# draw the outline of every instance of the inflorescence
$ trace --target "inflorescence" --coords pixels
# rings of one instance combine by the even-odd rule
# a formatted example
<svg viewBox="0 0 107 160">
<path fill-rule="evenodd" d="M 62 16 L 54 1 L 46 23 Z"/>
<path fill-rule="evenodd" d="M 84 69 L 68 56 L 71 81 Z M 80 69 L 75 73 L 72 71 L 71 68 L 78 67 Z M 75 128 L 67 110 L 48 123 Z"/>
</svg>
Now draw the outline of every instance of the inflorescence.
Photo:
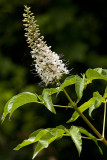
<svg viewBox="0 0 107 160">
<path fill-rule="evenodd" d="M 40 31 L 37 24 L 37 20 L 35 20 L 35 16 L 32 15 L 34 14 L 30 11 L 30 7 L 25 6 L 25 10 L 24 8 L 25 13 L 23 15 L 24 19 L 23 20 L 25 28 L 26 33 L 25 34 L 26 38 L 27 36 L 27 42 L 32 51 L 31 52 L 32 58 L 33 58 L 35 63 L 35 67 L 37 72 L 40 76 L 43 81 L 47 85 L 51 83 L 58 82 L 59 79 L 61 79 L 62 75 L 66 74 L 70 73 L 69 72 L 66 67 L 64 63 L 58 58 L 60 58 L 59 55 L 54 52 L 51 51 L 51 46 L 48 47 L 45 41 L 43 36 L 40 36 Z"/>
</svg>

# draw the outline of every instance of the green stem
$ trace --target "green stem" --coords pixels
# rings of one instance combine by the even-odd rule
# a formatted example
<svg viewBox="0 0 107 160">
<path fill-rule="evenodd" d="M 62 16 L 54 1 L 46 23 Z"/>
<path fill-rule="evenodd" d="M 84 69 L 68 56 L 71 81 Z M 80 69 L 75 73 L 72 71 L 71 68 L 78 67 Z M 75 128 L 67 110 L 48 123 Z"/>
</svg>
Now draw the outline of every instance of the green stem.
<svg viewBox="0 0 107 160">
<path fill-rule="evenodd" d="M 106 101 L 104 104 L 104 113 L 103 126 L 102 137 L 104 137 L 105 133 L 105 127 L 106 115 Z"/>
<path fill-rule="evenodd" d="M 84 115 L 77 107 L 74 102 L 73 102 L 68 94 L 64 88 L 63 90 L 64 92 L 70 102 L 71 104 L 72 102 L 73 108 L 76 110 L 74 111 L 78 111 L 77 112 L 80 116 L 87 124 L 99 138 L 100 139 L 102 139 L 102 141 L 106 146 L 107 144 L 107 142 L 105 138 L 103 137 L 102 136 L 90 122 Z"/>
<path fill-rule="evenodd" d="M 63 90 L 66 96 L 72 105 L 75 106 L 75 104 L 72 100 L 64 88 Z"/>
</svg>

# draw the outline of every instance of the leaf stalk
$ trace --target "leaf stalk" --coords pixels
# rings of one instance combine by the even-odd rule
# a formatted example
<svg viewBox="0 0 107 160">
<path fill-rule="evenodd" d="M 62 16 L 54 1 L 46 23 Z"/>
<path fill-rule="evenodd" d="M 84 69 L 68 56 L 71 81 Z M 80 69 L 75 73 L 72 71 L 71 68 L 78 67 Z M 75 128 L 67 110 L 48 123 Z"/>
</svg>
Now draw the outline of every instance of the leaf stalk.
<svg viewBox="0 0 107 160">
<path fill-rule="evenodd" d="M 71 106 L 67 106 L 57 105 L 52 105 L 55 107 L 64 108 L 68 109 L 66 108 L 74 108 Z M 44 105 L 44 102 L 42 102 L 36 101 L 36 103 Z"/>
<path fill-rule="evenodd" d="M 93 140 L 89 137 L 82 136 L 81 138 L 91 140 Z M 72 135 L 68 134 L 63 134 L 63 136 L 67 136 L 68 137 Z M 95 139 L 98 141 L 102 141 L 102 139 Z"/>
</svg>

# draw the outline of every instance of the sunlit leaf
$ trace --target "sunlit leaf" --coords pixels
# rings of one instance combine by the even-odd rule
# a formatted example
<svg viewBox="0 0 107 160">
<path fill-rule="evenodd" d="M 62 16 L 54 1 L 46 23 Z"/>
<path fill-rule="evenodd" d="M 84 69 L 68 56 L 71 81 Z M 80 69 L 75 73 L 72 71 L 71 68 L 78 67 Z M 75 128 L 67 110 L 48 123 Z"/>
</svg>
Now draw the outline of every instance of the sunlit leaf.
<svg viewBox="0 0 107 160">
<path fill-rule="evenodd" d="M 43 96 L 45 92 L 47 92 L 51 95 L 57 93 L 59 89 L 60 88 L 46 88 L 48 89 L 44 89 L 42 93 Z"/>
<path fill-rule="evenodd" d="M 74 126 L 70 126 L 72 127 L 70 128 L 68 133 L 69 133 L 77 149 L 79 155 L 79 157 L 82 149 L 82 139 L 80 131 L 79 131 L 78 127 Z"/>
<path fill-rule="evenodd" d="M 82 112 L 83 112 L 89 108 L 92 104 L 94 104 L 95 101 L 94 98 L 91 98 L 91 99 L 83 104 L 79 107 L 77 108 Z M 79 114 L 75 111 L 72 116 L 67 122 L 68 123 L 75 121 L 79 116 Z"/>
<path fill-rule="evenodd" d="M 39 152 L 45 148 L 47 148 L 49 145 L 51 143 L 57 139 L 62 137 L 64 133 L 64 130 L 55 128 L 56 129 L 53 129 L 49 132 L 44 135 L 39 141 L 37 145 L 33 155 L 33 160 Z"/>
<path fill-rule="evenodd" d="M 97 68 L 95 69 L 89 69 L 86 71 L 86 75 L 88 80 L 101 79 L 106 80 L 107 82 L 107 69 Z"/>
<path fill-rule="evenodd" d="M 36 142 L 40 140 L 40 138 L 48 132 L 48 129 L 40 129 L 36 131 L 31 134 L 28 139 L 23 141 L 22 143 L 17 146 L 16 145 L 16 149 L 15 147 L 14 150 L 18 150 L 22 148 L 23 147 Z"/>
<path fill-rule="evenodd" d="M 44 92 L 43 96 L 44 104 L 46 107 L 48 109 L 55 114 L 56 114 L 56 113 L 55 109 L 53 105 L 51 96 L 48 92 Z"/>
<path fill-rule="evenodd" d="M 103 97 L 106 98 L 107 98 L 107 88 L 106 86 L 105 92 Z"/>
<path fill-rule="evenodd" d="M 37 95 L 29 92 L 25 92 L 21 93 L 11 98 L 6 104 L 4 108 L 4 112 L 2 118 L 2 123 L 7 115 L 8 114 L 10 114 L 10 118 L 12 114 L 18 107 L 19 107 L 25 104 L 33 102 L 37 102 Z"/>
<path fill-rule="evenodd" d="M 64 82 L 63 82 L 59 88 L 59 89 L 58 93 L 66 87 L 71 85 L 74 84 L 75 84 L 76 75 L 72 75 L 74 76 L 67 77 Z"/>
<path fill-rule="evenodd" d="M 96 99 L 97 101 L 98 99 L 101 95 L 98 94 L 98 96 L 93 97 L 89 100 L 83 104 L 79 107 L 78 108 L 81 112 L 82 113 L 93 105 L 94 107 L 93 108 L 97 105 L 99 104 L 96 103 Z M 75 121 L 80 115 L 76 112 L 78 111 L 75 111 L 72 116 L 67 122 L 67 123 Z M 97 92 L 94 93 L 95 94 L 96 93 L 97 96 Z"/>
<path fill-rule="evenodd" d="M 103 99 L 101 95 L 97 92 L 94 92 L 93 97 L 95 97 L 95 102 L 91 105 L 89 109 L 89 113 L 90 117 L 92 117 L 92 113 L 94 109 L 98 108 L 101 104 Z"/>
<path fill-rule="evenodd" d="M 76 93 L 79 100 L 82 98 L 83 94 L 84 87 L 85 81 L 85 77 L 84 75 L 82 79 L 80 76 L 76 76 L 75 87 Z"/>
<path fill-rule="evenodd" d="M 65 130 L 66 128 L 62 125 L 60 125 L 55 128 Z"/>
<path fill-rule="evenodd" d="M 103 154 L 102 150 L 98 144 L 96 137 L 94 136 L 85 129 L 81 127 L 78 127 L 80 132 L 85 135 L 91 138 L 95 143 L 99 149 L 100 153 Z"/>
</svg>

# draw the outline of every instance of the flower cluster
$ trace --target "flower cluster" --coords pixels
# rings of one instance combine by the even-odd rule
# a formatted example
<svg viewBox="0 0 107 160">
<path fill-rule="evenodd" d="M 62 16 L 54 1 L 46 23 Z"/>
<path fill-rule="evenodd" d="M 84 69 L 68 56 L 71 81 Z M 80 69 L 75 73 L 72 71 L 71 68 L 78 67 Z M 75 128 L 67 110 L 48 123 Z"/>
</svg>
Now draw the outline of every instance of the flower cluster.
<svg viewBox="0 0 107 160">
<path fill-rule="evenodd" d="M 51 83 L 57 82 L 62 76 L 64 74 L 68 74 L 69 72 L 65 66 L 65 64 L 59 59 L 60 57 L 56 53 L 51 51 L 51 47 L 48 47 L 45 41 L 43 36 L 40 36 L 38 25 L 36 23 L 35 17 L 33 15 L 30 10 L 30 7 L 25 6 L 25 10 L 24 8 L 25 13 L 23 14 L 24 20 L 23 20 L 25 28 L 26 33 L 25 34 L 26 38 L 27 36 L 27 43 L 28 43 L 30 48 L 32 49 L 31 53 L 32 57 L 33 58 L 35 63 L 35 67 L 37 72 L 40 76 L 41 78 L 45 83 L 47 85 Z"/>
</svg>

